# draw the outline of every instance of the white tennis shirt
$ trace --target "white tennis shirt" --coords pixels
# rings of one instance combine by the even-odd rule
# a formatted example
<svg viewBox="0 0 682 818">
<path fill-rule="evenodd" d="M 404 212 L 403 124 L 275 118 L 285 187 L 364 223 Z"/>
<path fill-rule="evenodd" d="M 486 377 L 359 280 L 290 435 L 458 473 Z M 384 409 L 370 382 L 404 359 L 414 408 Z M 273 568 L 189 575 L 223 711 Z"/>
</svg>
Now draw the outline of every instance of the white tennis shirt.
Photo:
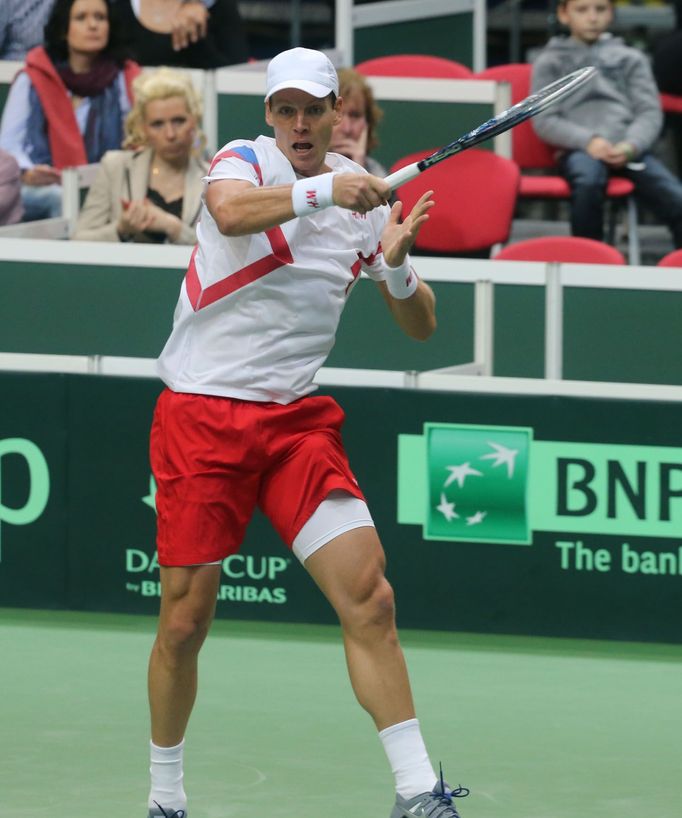
<svg viewBox="0 0 682 818">
<path fill-rule="evenodd" d="M 288 403 L 316 389 L 312 380 L 332 349 L 341 313 L 362 269 L 376 281 L 385 279 L 379 238 L 390 212 L 386 205 L 363 215 L 333 206 L 311 215 L 294 219 L 262 233 L 238 237 L 222 236 L 204 203 L 197 231 L 198 238 L 176 308 L 172 332 L 157 362 L 160 378 L 174 391 L 233 397 L 248 400 Z M 259 136 L 255 141 L 237 140 L 229 143 L 215 156 L 205 183 L 222 179 L 246 180 L 257 186 L 292 184 L 297 178 L 292 166 L 270 137 Z M 358 164 L 331 152 L 325 162 L 336 172 L 364 172 Z"/>
</svg>

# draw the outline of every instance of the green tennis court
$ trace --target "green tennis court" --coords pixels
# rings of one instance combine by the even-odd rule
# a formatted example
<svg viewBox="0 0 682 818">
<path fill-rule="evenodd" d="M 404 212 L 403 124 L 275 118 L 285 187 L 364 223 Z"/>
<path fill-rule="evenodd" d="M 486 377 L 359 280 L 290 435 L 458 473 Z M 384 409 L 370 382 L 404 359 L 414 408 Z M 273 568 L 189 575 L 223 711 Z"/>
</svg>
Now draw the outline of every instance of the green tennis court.
<svg viewBox="0 0 682 818">
<path fill-rule="evenodd" d="M 434 762 L 441 760 L 451 784 L 471 787 L 472 796 L 457 803 L 464 818 L 622 818 L 627 815 L 678 818 L 682 814 L 680 784 L 682 749 L 682 646 L 564 640 L 408 631 L 402 634 L 425 738 Z M 334 627 L 217 622 L 202 654 L 200 694 L 187 738 L 185 778 L 192 818 L 228 818 L 255 815 L 283 818 L 353 815 L 359 818 L 389 818 L 393 781 L 371 721 L 355 704 L 347 678 L 338 631 Z M 146 818 L 148 734 L 145 671 L 155 623 L 150 617 L 0 609 L 0 727 L 3 737 L 0 770 L 0 815 L 4 818 L 120 818 Z"/>
</svg>

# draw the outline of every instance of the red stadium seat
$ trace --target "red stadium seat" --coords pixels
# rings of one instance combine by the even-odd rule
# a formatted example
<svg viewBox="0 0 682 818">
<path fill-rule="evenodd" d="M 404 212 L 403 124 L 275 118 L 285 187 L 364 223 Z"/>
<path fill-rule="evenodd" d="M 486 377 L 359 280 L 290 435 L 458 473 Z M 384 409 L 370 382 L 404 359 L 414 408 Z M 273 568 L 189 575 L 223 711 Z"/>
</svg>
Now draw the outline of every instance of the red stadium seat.
<svg viewBox="0 0 682 818">
<path fill-rule="evenodd" d="M 657 266 L 670 267 L 677 267 L 682 268 L 682 249 L 678 249 L 669 253 L 657 262 Z"/>
<path fill-rule="evenodd" d="M 567 236 L 550 236 L 529 239 L 516 242 L 505 247 L 493 256 L 495 260 L 509 260 L 604 264 L 626 264 L 625 257 L 614 247 L 605 243 L 586 238 Z"/>
<path fill-rule="evenodd" d="M 474 75 L 470 68 L 458 62 L 441 57 L 424 54 L 399 54 L 369 59 L 356 65 L 355 70 L 366 76 L 390 76 L 420 78 L 435 78 L 472 79 Z"/>
<path fill-rule="evenodd" d="M 523 171 L 556 170 L 555 150 L 538 137 L 530 121 L 526 121 L 512 130 L 512 156 Z M 519 197 L 533 199 L 569 200 L 571 193 L 569 184 L 563 177 L 555 173 L 545 174 L 530 173 L 521 175 Z M 489 68 L 475 74 L 475 78 L 510 83 L 512 103 L 517 103 L 530 94 L 532 66 L 526 63 L 513 63 Z M 607 183 L 606 195 L 609 200 L 626 202 L 628 207 L 630 239 L 629 255 L 631 263 L 638 264 L 640 255 L 637 228 L 636 206 L 633 198 L 634 184 L 624 177 L 612 176 Z M 613 235 L 614 229 L 613 222 L 608 230 Z"/>
<path fill-rule="evenodd" d="M 682 96 L 665 93 L 660 93 L 660 100 L 662 109 L 665 113 L 678 114 L 682 114 Z"/>
<path fill-rule="evenodd" d="M 508 240 L 515 206 L 520 172 L 516 163 L 486 150 L 471 149 L 458 156 L 439 163 L 397 189 L 396 195 L 403 204 L 405 213 L 410 211 L 419 197 L 427 190 L 433 189 L 436 206 L 429 212 L 429 219 L 420 230 L 414 246 L 418 251 L 449 254 L 488 253 L 491 247 Z M 391 167 L 392 172 L 432 154 L 433 149 L 405 156 Z"/>
</svg>

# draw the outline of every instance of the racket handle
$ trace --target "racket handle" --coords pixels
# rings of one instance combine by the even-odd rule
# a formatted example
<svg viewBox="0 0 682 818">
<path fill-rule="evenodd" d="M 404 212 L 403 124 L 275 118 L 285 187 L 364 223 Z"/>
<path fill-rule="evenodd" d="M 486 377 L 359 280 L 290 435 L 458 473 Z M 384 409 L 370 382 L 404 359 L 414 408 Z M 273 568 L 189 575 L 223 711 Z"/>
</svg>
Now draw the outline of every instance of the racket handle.
<svg viewBox="0 0 682 818">
<path fill-rule="evenodd" d="M 392 190 L 413 179 L 421 172 L 416 162 L 402 168 L 387 176 L 385 180 L 390 186 Z"/>
</svg>

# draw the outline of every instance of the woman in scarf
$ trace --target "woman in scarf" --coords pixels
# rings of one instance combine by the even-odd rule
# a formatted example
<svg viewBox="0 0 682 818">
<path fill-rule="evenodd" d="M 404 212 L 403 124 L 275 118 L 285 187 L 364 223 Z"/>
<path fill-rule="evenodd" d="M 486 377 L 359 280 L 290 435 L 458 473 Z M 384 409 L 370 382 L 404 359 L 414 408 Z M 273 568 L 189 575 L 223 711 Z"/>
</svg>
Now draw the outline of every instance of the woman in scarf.
<svg viewBox="0 0 682 818">
<path fill-rule="evenodd" d="M 134 150 L 110 151 L 103 157 L 98 174 L 87 195 L 73 238 L 92 241 L 120 241 L 192 244 L 196 242 L 195 226 L 199 216 L 203 189 L 202 177 L 207 174 L 208 164 L 200 157 L 205 141 L 199 125 L 202 116 L 201 103 L 189 77 L 183 72 L 166 67 L 144 72 L 134 81 L 135 103 L 127 120 L 124 147 Z"/>
<path fill-rule="evenodd" d="M 124 121 L 131 107 L 131 84 L 139 69 L 136 63 L 124 59 L 118 30 L 112 15 L 111 0 L 57 0 L 45 29 L 45 45 L 28 51 L 24 70 L 16 78 L 10 90 L 0 125 L 0 146 L 14 156 L 22 171 L 22 196 L 26 220 L 54 217 L 61 213 L 61 190 L 59 185 L 62 168 L 98 162 L 106 151 L 120 147 L 123 136 Z"/>
</svg>

